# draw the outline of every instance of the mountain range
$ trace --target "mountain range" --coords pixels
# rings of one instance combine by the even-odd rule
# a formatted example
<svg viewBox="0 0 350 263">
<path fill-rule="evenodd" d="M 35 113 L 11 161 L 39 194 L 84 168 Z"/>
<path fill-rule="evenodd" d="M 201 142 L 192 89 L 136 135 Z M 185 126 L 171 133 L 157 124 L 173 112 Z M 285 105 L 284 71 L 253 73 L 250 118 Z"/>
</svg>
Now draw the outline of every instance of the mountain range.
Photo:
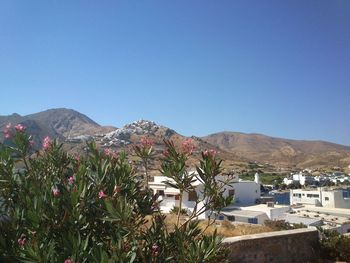
<svg viewBox="0 0 350 263">
<path fill-rule="evenodd" d="M 294 140 L 271 137 L 259 134 L 248 134 L 236 132 L 220 132 L 203 137 L 191 137 L 197 149 L 194 155 L 193 162 L 199 157 L 200 151 L 207 149 L 213 149 L 219 152 L 219 157 L 224 160 L 224 167 L 228 170 L 243 166 L 248 163 L 256 163 L 267 164 L 277 167 L 316 168 L 335 167 L 347 167 L 350 163 L 350 147 L 323 141 Z M 157 124 L 151 121 L 139 120 L 119 128 L 111 126 L 102 126 L 79 112 L 69 109 L 59 108 L 61 109 L 52 109 L 24 116 L 15 113 L 7 116 L 0 116 L 0 130 L 4 129 L 7 123 L 15 124 L 20 123 L 27 127 L 28 133 L 32 134 L 37 147 L 40 147 L 42 139 L 46 136 L 58 139 L 63 142 L 66 148 L 72 151 L 81 151 L 84 147 L 86 140 L 95 140 L 98 146 L 102 148 L 108 147 L 116 150 L 123 148 L 130 152 L 133 144 L 138 143 L 143 136 L 149 136 L 155 143 L 154 149 L 159 155 L 163 150 L 163 139 L 172 139 L 177 146 L 188 137 L 180 135 L 174 130 Z M 3 133 L 0 134 L 0 141 L 4 141 Z"/>
</svg>

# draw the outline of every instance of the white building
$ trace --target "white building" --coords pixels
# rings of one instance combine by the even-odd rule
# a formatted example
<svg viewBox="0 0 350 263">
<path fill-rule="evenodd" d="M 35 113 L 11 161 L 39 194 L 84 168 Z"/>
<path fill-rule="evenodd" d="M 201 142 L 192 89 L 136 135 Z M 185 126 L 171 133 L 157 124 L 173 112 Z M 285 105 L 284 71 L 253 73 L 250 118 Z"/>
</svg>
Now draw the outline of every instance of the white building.
<svg viewBox="0 0 350 263">
<path fill-rule="evenodd" d="M 301 189 L 290 190 L 290 196 L 291 204 L 302 204 L 318 206 L 332 208 L 350 208 L 350 198 L 344 196 L 344 192 L 343 189 L 331 189 L 325 188 L 319 187 L 321 188 L 311 190 Z"/>
<path fill-rule="evenodd" d="M 306 205 L 302 206 L 293 208 L 294 212 L 293 216 L 301 218 L 305 220 L 311 219 L 316 220 L 321 220 L 323 224 L 317 224 L 324 229 L 334 230 L 337 231 L 341 234 L 350 233 L 350 210 L 342 208 L 334 208 L 318 207 L 311 205 Z"/>
<path fill-rule="evenodd" d="M 266 213 L 260 211 L 242 210 L 231 210 L 227 211 L 222 211 L 220 215 L 216 218 L 219 220 L 223 220 L 226 219 L 231 222 L 249 223 L 252 224 L 262 224 L 267 220 L 269 219 Z"/>
<path fill-rule="evenodd" d="M 239 180 L 237 176 L 231 184 L 224 189 L 223 196 L 234 196 L 234 201 L 235 205 L 248 205 L 255 204 L 256 200 L 260 198 L 260 184 L 250 181 L 245 181 Z M 161 200 L 160 209 L 165 213 L 169 213 L 173 207 L 179 207 L 180 194 L 179 190 L 168 186 L 164 181 L 169 181 L 173 183 L 175 182 L 168 177 L 162 176 L 154 176 L 154 181 L 149 183 L 149 187 L 153 190 L 154 194 L 159 194 L 159 200 Z M 196 204 L 195 200 L 199 197 L 201 199 L 203 188 L 203 184 L 198 179 L 192 183 L 196 191 L 188 193 L 187 192 L 183 193 L 182 202 L 182 209 L 187 209 L 190 213 L 194 210 Z M 201 209 L 205 204 L 201 201 L 197 206 L 197 211 Z M 209 213 L 203 214 L 198 219 L 206 219 Z"/>
<path fill-rule="evenodd" d="M 299 184 L 303 186 L 307 183 L 309 183 L 310 184 L 314 182 L 314 177 L 308 175 L 304 175 L 301 171 L 300 173 L 293 174 L 291 178 L 284 178 L 283 181 L 284 184 L 289 185 L 293 183 L 301 183 Z"/>
<path fill-rule="evenodd" d="M 270 202 L 266 204 L 260 204 L 248 206 L 234 207 L 228 208 L 223 210 L 222 213 L 229 221 L 234 221 L 247 223 L 258 224 L 263 224 L 267 220 L 279 220 L 286 212 L 290 211 L 290 206 L 276 205 L 272 203 L 274 202 Z"/>
</svg>

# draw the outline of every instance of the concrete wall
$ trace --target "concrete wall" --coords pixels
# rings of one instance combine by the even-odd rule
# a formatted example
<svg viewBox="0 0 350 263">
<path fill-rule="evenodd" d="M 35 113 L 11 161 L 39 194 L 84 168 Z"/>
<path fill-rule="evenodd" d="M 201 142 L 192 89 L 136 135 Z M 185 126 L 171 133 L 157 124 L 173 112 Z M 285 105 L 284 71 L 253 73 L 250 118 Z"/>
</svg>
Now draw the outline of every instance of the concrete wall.
<svg viewBox="0 0 350 263">
<path fill-rule="evenodd" d="M 275 208 L 270 210 L 270 215 L 268 215 L 271 220 L 276 220 L 280 219 L 281 216 L 285 213 L 291 210 L 289 206 L 285 206 L 287 207 L 277 207 Z"/>
<path fill-rule="evenodd" d="M 343 198 L 343 192 L 341 191 L 337 191 L 335 194 L 334 199 L 335 197 L 335 207 L 340 208 L 350 208 L 350 198 Z"/>
<path fill-rule="evenodd" d="M 278 263 L 312 262 L 317 262 L 317 255 L 316 250 L 318 239 L 318 231 L 313 229 L 298 229 L 294 230 L 281 231 L 251 235 L 229 238 L 225 238 L 222 245 L 228 249 L 229 253 L 229 262 L 250 263 L 261 263 L 265 262 Z"/>
</svg>

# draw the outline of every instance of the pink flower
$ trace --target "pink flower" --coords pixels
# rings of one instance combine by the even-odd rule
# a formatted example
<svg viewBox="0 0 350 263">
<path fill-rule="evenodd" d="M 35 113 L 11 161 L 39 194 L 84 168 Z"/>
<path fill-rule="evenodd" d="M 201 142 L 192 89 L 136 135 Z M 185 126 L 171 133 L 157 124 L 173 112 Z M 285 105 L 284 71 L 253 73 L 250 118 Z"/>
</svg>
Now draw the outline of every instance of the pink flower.
<svg viewBox="0 0 350 263">
<path fill-rule="evenodd" d="M 5 129 L 3 131 L 5 139 L 9 139 L 11 137 L 11 133 L 10 131 L 12 126 L 11 123 L 8 123 L 5 127 Z"/>
<path fill-rule="evenodd" d="M 29 144 L 31 147 L 35 144 L 34 140 L 30 140 L 29 143 Z"/>
<path fill-rule="evenodd" d="M 71 184 L 75 183 L 74 182 L 74 180 L 73 176 L 70 176 L 68 179 L 68 183 Z"/>
<path fill-rule="evenodd" d="M 6 127 L 3 132 L 4 133 L 4 137 L 7 139 L 9 139 L 11 136 L 10 132 Z"/>
<path fill-rule="evenodd" d="M 52 191 L 54 196 L 57 197 L 60 195 L 60 192 L 58 188 L 53 188 L 53 190 Z"/>
<path fill-rule="evenodd" d="M 68 258 L 68 259 L 65 260 L 64 263 L 73 263 L 73 260 Z"/>
<path fill-rule="evenodd" d="M 165 150 L 161 153 L 166 157 L 170 156 L 169 155 L 169 151 L 167 150 Z"/>
<path fill-rule="evenodd" d="M 43 149 L 45 150 L 49 149 L 50 145 L 51 147 L 52 142 L 49 136 L 47 136 L 44 138 L 43 145 Z"/>
<path fill-rule="evenodd" d="M 104 151 L 104 153 L 105 155 L 115 159 L 118 158 L 118 152 L 114 151 L 109 148 L 105 148 Z"/>
<path fill-rule="evenodd" d="M 106 156 L 110 156 L 111 152 L 110 148 L 106 148 L 104 149 L 104 153 Z"/>
<path fill-rule="evenodd" d="M 157 244 L 153 244 L 155 245 L 152 245 L 152 254 L 153 256 L 157 256 L 159 253 L 160 248 Z"/>
<path fill-rule="evenodd" d="M 22 237 L 18 239 L 18 243 L 20 247 L 24 247 L 24 246 L 26 242 L 26 238 L 24 237 Z"/>
<path fill-rule="evenodd" d="M 183 153 L 191 155 L 195 149 L 194 141 L 191 139 L 186 139 L 182 144 L 182 149 Z"/>
<path fill-rule="evenodd" d="M 207 157 L 209 156 L 214 157 L 219 153 L 215 150 L 208 150 L 210 151 L 206 150 L 203 152 L 203 155 Z"/>
<path fill-rule="evenodd" d="M 107 196 L 102 189 L 101 192 L 100 190 L 98 195 L 100 200 L 101 199 L 108 197 Z"/>
<path fill-rule="evenodd" d="M 154 142 L 150 139 L 147 137 L 143 137 L 142 139 L 141 137 L 141 141 L 140 139 L 141 144 L 144 148 L 148 148 L 154 145 Z"/>
<path fill-rule="evenodd" d="M 19 124 L 18 123 L 15 127 L 15 130 L 18 132 L 24 132 L 25 128 L 23 125 Z"/>
</svg>

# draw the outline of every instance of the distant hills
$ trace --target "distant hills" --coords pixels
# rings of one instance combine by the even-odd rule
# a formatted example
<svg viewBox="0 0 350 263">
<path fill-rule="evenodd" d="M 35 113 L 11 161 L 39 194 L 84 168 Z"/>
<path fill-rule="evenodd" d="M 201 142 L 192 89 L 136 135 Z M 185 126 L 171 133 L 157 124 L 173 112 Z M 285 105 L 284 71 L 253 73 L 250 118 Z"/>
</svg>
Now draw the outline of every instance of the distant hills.
<svg viewBox="0 0 350 263">
<path fill-rule="evenodd" d="M 202 138 L 214 146 L 229 152 L 233 152 L 240 156 L 263 163 L 267 162 L 279 166 L 314 167 L 318 167 L 327 166 L 329 167 L 338 166 L 342 167 L 350 165 L 350 147 L 323 141 L 290 140 L 290 139 L 277 138 L 259 134 L 247 134 L 235 132 L 219 132 Z"/>
<path fill-rule="evenodd" d="M 350 164 L 350 147 L 322 141 L 314 141 L 294 140 L 271 137 L 259 134 L 247 134 L 236 132 L 220 132 L 200 138 L 191 136 L 197 148 L 193 161 L 197 160 L 201 150 L 212 149 L 219 151 L 219 157 L 224 159 L 224 167 L 228 170 L 252 162 L 256 162 L 281 167 L 296 167 L 300 168 L 331 167 L 335 166 L 346 167 Z M 57 138 L 65 143 L 66 148 L 73 151 L 79 151 L 83 149 L 86 140 L 95 140 L 99 147 L 109 147 L 117 150 L 121 148 L 130 150 L 132 145 L 139 142 L 141 137 L 146 135 L 155 141 L 155 149 L 160 154 L 163 149 L 163 139 L 171 139 L 178 145 L 187 138 L 179 134 L 174 130 L 157 124 L 151 121 L 139 120 L 118 129 L 111 126 L 101 126 L 86 116 L 74 110 L 61 108 L 62 109 L 52 109 L 37 113 L 24 116 L 16 114 L 5 116 L 0 116 L 0 127 L 2 131 L 7 123 L 15 124 L 20 123 L 26 126 L 29 133 L 33 135 L 37 147 L 39 147 L 43 138 L 48 135 L 52 138 Z M 0 141 L 5 140 L 1 132 Z"/>
<path fill-rule="evenodd" d="M 61 140 L 64 140 L 68 138 L 84 134 L 91 135 L 98 133 L 105 133 L 115 129 L 114 127 L 105 127 L 101 126 L 86 116 L 74 110 L 62 108 L 57 109 L 51 109 L 37 113 L 24 116 L 15 113 L 7 116 L 0 116 L 0 129 L 3 130 L 6 124 L 9 123 L 15 124 L 20 123 L 27 127 L 28 133 L 32 134 L 35 142 L 41 141 L 45 136 L 49 136 L 52 138 L 57 138 Z M 0 135 L 0 140 L 4 138 L 2 132 Z"/>
</svg>

